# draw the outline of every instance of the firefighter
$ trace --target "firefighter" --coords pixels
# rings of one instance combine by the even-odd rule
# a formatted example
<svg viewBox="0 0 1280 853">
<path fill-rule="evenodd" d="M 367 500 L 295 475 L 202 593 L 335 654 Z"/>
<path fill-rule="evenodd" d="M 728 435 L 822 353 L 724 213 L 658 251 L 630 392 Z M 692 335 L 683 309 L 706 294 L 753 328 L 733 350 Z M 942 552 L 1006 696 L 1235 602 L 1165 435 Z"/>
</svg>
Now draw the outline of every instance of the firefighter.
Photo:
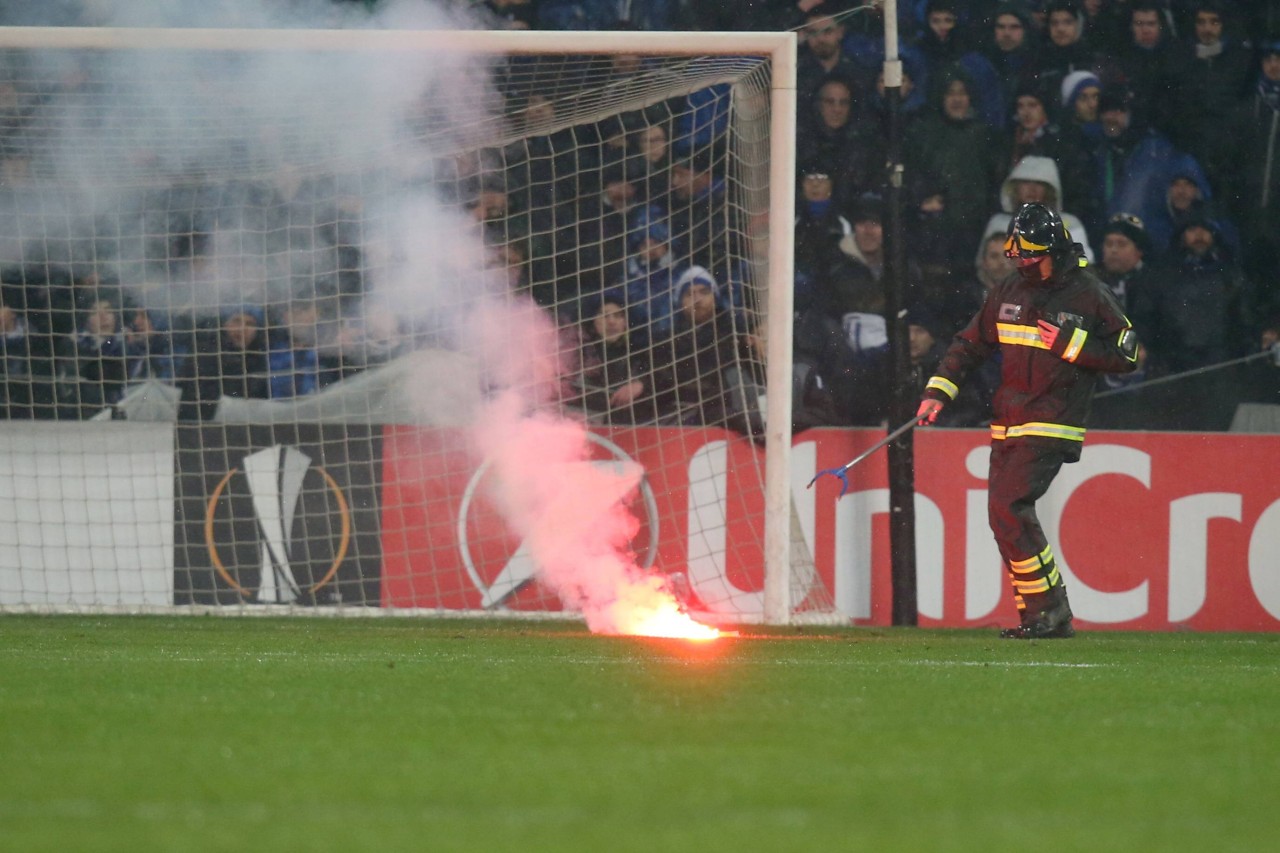
<svg viewBox="0 0 1280 853">
<path fill-rule="evenodd" d="M 1016 273 L 990 291 L 984 305 L 952 342 L 933 377 L 928 381 L 917 414 L 920 423 L 932 424 L 945 404 L 955 399 L 963 380 L 987 358 L 998 352 L 1001 358 L 1000 384 L 993 398 L 992 445 L 989 473 L 989 521 L 1013 587 L 1021 624 L 1001 631 L 1000 637 L 1016 639 L 1066 638 L 1074 635 L 1071 609 L 1055 557 L 1036 515 L 1035 507 L 1063 464 L 1079 460 L 1097 373 L 1127 373 L 1136 367 L 1138 340 L 1110 290 L 1088 270 L 1081 246 L 1073 242 L 1059 215 L 1040 203 L 1023 204 L 1009 224 L 1004 253 L 1016 262 Z"/>
</svg>

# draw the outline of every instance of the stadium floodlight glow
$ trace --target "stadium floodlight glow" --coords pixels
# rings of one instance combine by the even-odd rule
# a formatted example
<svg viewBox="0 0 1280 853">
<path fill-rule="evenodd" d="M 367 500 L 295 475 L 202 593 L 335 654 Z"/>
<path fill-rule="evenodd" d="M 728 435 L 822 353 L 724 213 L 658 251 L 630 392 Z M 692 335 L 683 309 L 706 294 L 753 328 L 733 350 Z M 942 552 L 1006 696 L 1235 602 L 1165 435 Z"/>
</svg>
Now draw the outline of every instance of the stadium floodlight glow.
<svg viewBox="0 0 1280 853">
<path fill-rule="evenodd" d="M 162 317 L 176 368 L 93 404 L 78 377 L 59 376 L 52 402 L 32 404 L 49 429 L 0 423 L 0 453 L 23 471 L 0 482 L 0 609 L 142 610 L 181 607 L 237 612 L 482 613 L 557 614 L 574 607 L 514 561 L 524 535 L 500 524 L 493 497 L 471 484 L 488 463 L 476 450 L 468 419 L 497 385 L 525 383 L 482 342 L 531 294 L 562 339 L 553 406 L 608 438 L 626 459 L 592 442 L 588 462 L 641 469 L 634 542 L 676 593 L 676 612 L 654 611 L 640 631 L 699 633 L 682 622 L 836 621 L 832 583 L 815 572 L 792 504 L 791 387 L 796 35 L 792 33 L 663 33 L 0 27 L 17 108 L 0 139 L 5 175 L 0 266 L 32 291 L 66 282 L 115 290 L 125 307 Z M 724 363 L 671 390 L 655 422 L 603 411 L 576 336 L 611 289 L 632 280 L 642 243 L 667 235 L 671 290 L 682 271 L 705 268 L 743 346 L 725 348 Z M 265 345 L 316 353 L 331 381 L 317 392 L 266 400 L 255 392 L 231 394 L 227 322 L 262 327 Z M 632 339 L 645 342 L 635 380 L 657 390 L 673 358 L 661 317 L 645 316 Z M 618 173 L 647 201 L 616 211 L 600 198 Z M 37 321 L 74 333 L 74 308 L 54 306 Z M 665 132 L 665 153 L 648 162 L 640 134 Z M 150 419 L 146 441 L 98 439 L 140 428 Z M 675 172 L 711 181 L 694 188 L 669 181 Z M 502 347 L 527 356 L 524 338 L 509 334 Z"/>
</svg>

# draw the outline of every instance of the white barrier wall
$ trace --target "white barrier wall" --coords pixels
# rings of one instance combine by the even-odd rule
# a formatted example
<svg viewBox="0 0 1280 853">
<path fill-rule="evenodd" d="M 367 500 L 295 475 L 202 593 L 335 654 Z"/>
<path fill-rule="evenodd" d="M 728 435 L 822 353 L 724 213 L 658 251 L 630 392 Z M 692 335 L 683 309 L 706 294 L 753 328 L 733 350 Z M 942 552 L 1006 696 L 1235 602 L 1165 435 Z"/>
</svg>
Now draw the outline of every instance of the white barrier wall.
<svg viewBox="0 0 1280 853">
<path fill-rule="evenodd" d="M 0 430 L 0 542 L 11 543 L 0 549 L 0 605 L 69 606 L 171 605 L 173 601 L 174 447 L 173 424 L 6 422 Z"/>
</svg>

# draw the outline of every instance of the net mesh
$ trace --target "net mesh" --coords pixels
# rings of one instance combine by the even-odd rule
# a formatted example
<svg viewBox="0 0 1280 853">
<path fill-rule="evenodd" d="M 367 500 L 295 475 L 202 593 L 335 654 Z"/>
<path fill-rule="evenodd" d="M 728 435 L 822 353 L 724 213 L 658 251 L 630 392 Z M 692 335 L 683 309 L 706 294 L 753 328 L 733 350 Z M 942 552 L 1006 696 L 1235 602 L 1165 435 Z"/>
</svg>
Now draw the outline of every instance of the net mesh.
<svg viewBox="0 0 1280 853">
<path fill-rule="evenodd" d="M 491 433 L 497 401 L 514 392 L 519 415 L 590 427 L 569 463 L 614 473 L 620 495 L 577 487 L 551 501 L 561 529 L 621 501 L 632 521 L 610 535 L 643 574 L 654 571 L 690 610 L 751 619 L 762 612 L 765 352 L 770 66 L 764 57 L 441 54 L 432 51 L 238 50 L 231 35 L 225 48 L 7 49 L 0 57 L 0 309 L 5 351 L 4 413 L 11 422 L 0 434 L 6 472 L 0 534 L 10 546 L 0 568 L 0 605 L 38 607 L 207 605 L 553 611 L 580 608 L 587 583 L 546 583 L 539 524 L 512 524 L 509 488 L 537 493 L 552 474 L 535 470 L 529 482 L 496 471 Z M 803 568 L 791 577 L 796 611 L 829 612 L 829 586 Z M 555 457 L 555 429 L 527 448 L 526 458 Z"/>
</svg>

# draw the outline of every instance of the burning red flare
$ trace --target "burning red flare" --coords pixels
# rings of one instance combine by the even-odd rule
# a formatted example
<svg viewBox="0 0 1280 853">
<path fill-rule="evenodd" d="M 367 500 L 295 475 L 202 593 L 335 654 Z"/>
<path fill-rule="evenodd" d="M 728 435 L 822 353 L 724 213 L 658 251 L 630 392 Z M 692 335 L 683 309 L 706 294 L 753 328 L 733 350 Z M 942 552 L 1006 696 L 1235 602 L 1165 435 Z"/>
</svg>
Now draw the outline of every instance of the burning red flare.
<svg viewBox="0 0 1280 853">
<path fill-rule="evenodd" d="M 651 575 L 624 584 L 618 591 L 618 596 L 610 608 L 615 633 L 625 635 L 685 639 L 701 641 L 712 640 L 722 637 L 722 631 L 698 622 L 685 612 L 662 578 Z"/>
</svg>

